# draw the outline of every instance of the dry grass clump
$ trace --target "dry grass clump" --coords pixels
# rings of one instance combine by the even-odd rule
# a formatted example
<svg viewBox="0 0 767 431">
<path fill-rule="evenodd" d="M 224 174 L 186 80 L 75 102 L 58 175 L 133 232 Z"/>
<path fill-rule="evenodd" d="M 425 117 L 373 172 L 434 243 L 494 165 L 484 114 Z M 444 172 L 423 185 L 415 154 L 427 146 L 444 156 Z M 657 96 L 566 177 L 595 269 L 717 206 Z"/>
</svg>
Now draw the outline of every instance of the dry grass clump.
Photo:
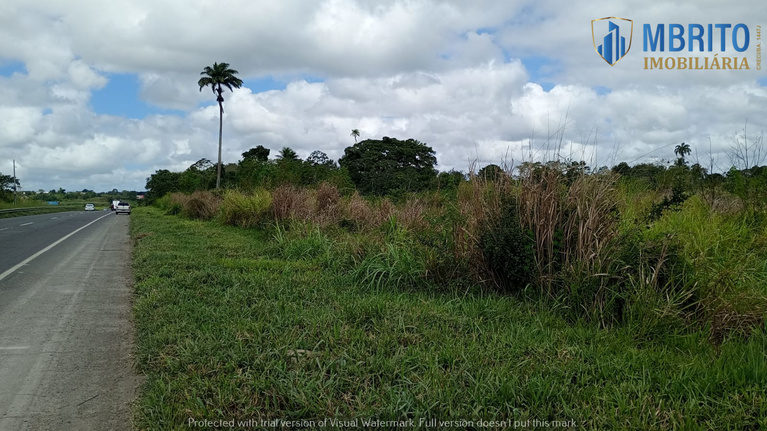
<svg viewBox="0 0 767 431">
<path fill-rule="evenodd" d="M 767 314 L 767 300 L 764 296 L 754 297 L 748 297 L 743 294 L 733 300 L 725 301 L 720 299 L 713 301 L 706 307 L 710 317 L 710 340 L 716 345 L 720 345 L 725 338 L 733 334 L 744 337 L 748 337 L 758 329 L 765 330 L 765 318 Z"/>
<path fill-rule="evenodd" d="M 522 179 L 519 197 L 521 223 L 533 232 L 535 240 L 535 258 L 541 284 L 550 290 L 556 270 L 555 262 L 559 259 L 555 254 L 558 249 L 557 244 L 560 235 L 563 216 L 563 208 L 567 191 L 561 173 L 553 169 L 541 169 Z"/>
<path fill-rule="evenodd" d="M 597 274 L 607 267 L 608 261 L 613 255 L 609 250 L 619 232 L 616 186 L 617 182 L 617 175 L 603 175 L 579 176 L 569 188 L 565 201 L 565 213 L 563 219 L 562 247 L 564 266 L 571 267 L 576 264 L 585 269 L 591 275 Z"/>
<path fill-rule="evenodd" d="M 163 203 L 166 207 L 166 212 L 173 215 L 180 214 L 185 206 L 190 196 L 180 192 L 178 193 L 171 193 L 170 195 L 166 195 L 167 199 L 167 203 Z"/>
<path fill-rule="evenodd" d="M 375 222 L 377 218 L 375 213 L 369 202 L 365 199 L 356 191 L 355 191 L 345 203 L 343 210 L 343 216 L 347 223 L 352 223 L 356 229 L 370 229 L 371 227 L 376 225 Z"/>
<path fill-rule="evenodd" d="M 185 204 L 189 197 L 189 195 L 180 192 L 170 193 L 170 199 L 172 204 L 181 204 L 181 205 Z"/>
<path fill-rule="evenodd" d="M 706 197 L 706 202 L 709 204 L 711 211 L 719 214 L 730 215 L 734 215 L 743 213 L 745 208 L 743 200 L 734 195 L 727 193 L 722 193 L 712 198 Z"/>
<path fill-rule="evenodd" d="M 337 187 L 327 182 L 322 182 L 316 190 L 315 211 L 314 218 L 316 223 L 322 226 L 338 223 L 341 213 L 341 209 L 340 205 L 341 199 L 341 195 Z"/>
<path fill-rule="evenodd" d="M 604 259 L 609 259 L 608 246 L 612 244 L 619 231 L 617 212 L 617 176 L 609 174 L 603 175 L 581 175 L 569 184 L 564 175 L 555 169 L 542 169 L 522 179 L 519 193 L 520 219 L 524 227 L 534 234 L 536 263 L 541 285 L 551 293 L 560 271 L 577 265 L 579 270 L 591 275 L 599 273 L 607 264 Z"/>
<path fill-rule="evenodd" d="M 222 199 L 218 196 L 208 191 L 196 191 L 187 197 L 182 205 L 182 215 L 192 219 L 207 220 L 212 220 L 218 214 Z"/>
<path fill-rule="evenodd" d="M 408 200 L 400 207 L 394 209 L 394 214 L 399 225 L 409 230 L 421 230 L 427 228 L 427 223 L 424 219 L 424 215 L 427 209 L 427 202 L 419 198 L 415 197 Z"/>
<path fill-rule="evenodd" d="M 273 209 L 275 221 L 291 220 L 300 220 L 304 221 L 313 219 L 314 211 L 316 207 L 315 200 L 315 196 L 310 190 L 302 189 L 292 185 L 281 185 L 272 192 L 273 200 Z"/>
<path fill-rule="evenodd" d="M 377 204 L 373 206 L 374 211 L 373 212 L 374 216 L 373 225 L 374 227 L 378 227 L 388 220 L 390 220 L 395 213 L 397 207 L 387 198 L 382 198 Z"/>
<path fill-rule="evenodd" d="M 510 178 L 502 177 L 495 181 L 490 181 L 472 174 L 471 181 L 459 185 L 457 197 L 457 203 L 458 217 L 453 221 L 452 232 L 453 257 L 456 262 L 466 262 L 469 270 L 476 281 L 484 283 L 492 279 L 490 269 L 487 265 L 480 246 L 480 239 L 484 231 L 500 219 L 504 196 L 512 193 L 512 183 Z"/>
</svg>

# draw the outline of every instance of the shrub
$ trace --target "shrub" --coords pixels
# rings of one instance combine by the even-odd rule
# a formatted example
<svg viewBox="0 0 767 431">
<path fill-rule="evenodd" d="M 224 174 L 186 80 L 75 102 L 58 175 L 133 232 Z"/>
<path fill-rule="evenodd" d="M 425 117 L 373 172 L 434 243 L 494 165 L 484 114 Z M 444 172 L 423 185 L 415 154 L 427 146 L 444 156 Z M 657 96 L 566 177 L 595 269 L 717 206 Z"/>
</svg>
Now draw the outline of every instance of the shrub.
<svg viewBox="0 0 767 431">
<path fill-rule="evenodd" d="M 665 211 L 679 211 L 682 205 L 689 197 L 687 193 L 679 186 L 672 187 L 670 196 L 664 196 L 662 201 L 653 205 L 646 219 L 650 222 L 658 220 L 662 216 Z"/>
<path fill-rule="evenodd" d="M 153 202 L 153 205 L 164 211 L 168 212 L 173 205 L 173 203 L 170 194 L 167 194 L 157 199 Z"/>
<path fill-rule="evenodd" d="M 479 245 L 487 268 L 498 286 L 505 290 L 514 291 L 519 291 L 534 281 L 535 265 L 535 244 L 530 231 L 524 230 L 520 222 L 518 205 L 512 197 L 508 197 L 502 208 L 500 216 L 497 220 L 488 221 L 479 241 Z"/>
</svg>

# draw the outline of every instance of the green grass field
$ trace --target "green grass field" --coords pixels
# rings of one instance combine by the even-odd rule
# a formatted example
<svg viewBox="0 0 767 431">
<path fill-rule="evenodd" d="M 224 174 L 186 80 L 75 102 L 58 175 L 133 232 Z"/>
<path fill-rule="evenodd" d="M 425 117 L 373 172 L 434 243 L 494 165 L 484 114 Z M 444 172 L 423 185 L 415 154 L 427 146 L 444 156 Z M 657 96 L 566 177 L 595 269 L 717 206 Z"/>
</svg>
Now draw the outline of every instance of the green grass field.
<svg viewBox="0 0 767 431">
<path fill-rule="evenodd" d="M 601 329 L 596 325 L 565 320 L 551 302 L 537 303 L 480 290 L 459 291 L 397 288 L 384 283 L 359 283 L 359 274 L 342 270 L 332 262 L 343 258 L 327 237 L 319 238 L 319 246 L 256 229 L 245 229 L 169 216 L 154 208 L 136 208 L 131 216 L 131 235 L 134 241 L 135 306 L 138 370 L 148 376 L 134 411 L 137 429 L 180 429 L 204 420 L 255 420 L 234 428 L 260 428 L 262 420 L 302 420 L 315 422 L 293 423 L 293 428 L 335 420 L 354 420 L 409 421 L 417 427 L 453 420 L 452 427 L 484 429 L 480 420 L 497 421 L 496 428 L 553 428 L 568 424 L 587 429 L 767 429 L 767 335 L 758 329 L 747 339 L 731 337 L 715 348 L 704 329 L 649 337 L 637 336 L 628 325 Z"/>
</svg>

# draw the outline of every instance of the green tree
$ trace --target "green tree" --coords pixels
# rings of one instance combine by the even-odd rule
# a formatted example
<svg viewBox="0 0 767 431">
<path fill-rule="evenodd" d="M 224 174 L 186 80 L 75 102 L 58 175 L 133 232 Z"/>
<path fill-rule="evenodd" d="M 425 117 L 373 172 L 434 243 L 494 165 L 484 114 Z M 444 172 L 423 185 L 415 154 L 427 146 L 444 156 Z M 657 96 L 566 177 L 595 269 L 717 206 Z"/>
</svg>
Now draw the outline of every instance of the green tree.
<svg viewBox="0 0 767 431">
<path fill-rule="evenodd" d="M 239 162 L 235 177 L 237 185 L 245 190 L 251 190 L 260 187 L 269 187 L 274 176 L 274 172 L 276 168 L 275 164 L 266 160 L 262 160 L 256 157 L 246 157 Z"/>
<path fill-rule="evenodd" d="M 311 153 L 304 164 L 302 171 L 303 177 L 301 182 L 305 185 L 313 185 L 329 179 L 333 172 L 338 169 L 336 162 L 329 158 L 326 153 L 316 150 Z"/>
<path fill-rule="evenodd" d="M 0 172 L 0 200 L 11 201 L 13 200 L 13 193 L 20 185 L 18 179 L 10 175 L 4 175 Z"/>
<path fill-rule="evenodd" d="M 679 158 L 676 164 L 680 166 L 686 164 L 685 160 L 685 156 L 691 154 L 691 149 L 690 145 L 683 142 L 683 143 L 679 144 L 674 148 L 674 152 Z"/>
<path fill-rule="evenodd" d="M 313 166 L 326 166 L 334 168 L 336 167 L 336 163 L 331 159 L 327 155 L 327 154 L 321 151 L 317 150 L 313 151 L 307 159 L 307 163 Z"/>
<path fill-rule="evenodd" d="M 180 174 L 178 173 L 162 169 L 164 170 L 158 170 L 147 179 L 146 188 L 148 192 L 147 198 L 150 202 L 163 196 L 168 193 L 180 191 Z"/>
<path fill-rule="evenodd" d="M 265 162 L 268 161 L 268 157 L 270 153 L 269 149 L 262 146 L 263 145 L 258 145 L 258 146 L 247 151 L 242 153 L 243 159 L 251 159 Z"/>
<path fill-rule="evenodd" d="M 216 189 L 220 188 L 220 184 L 222 163 L 221 159 L 222 151 L 222 138 L 223 116 L 224 111 L 223 106 L 224 99 L 223 96 L 223 87 L 229 88 L 230 92 L 235 88 L 240 88 L 243 82 L 235 76 L 239 72 L 229 68 L 229 63 L 214 63 L 213 67 L 206 66 L 200 75 L 207 75 L 199 79 L 198 83 L 201 92 L 203 87 L 210 86 L 214 94 L 219 105 L 219 112 L 220 116 L 219 120 L 219 137 L 217 174 Z"/>
<path fill-rule="evenodd" d="M 283 147 L 280 151 L 277 157 L 280 160 L 300 160 L 296 152 L 290 148 L 288 147 Z"/>
<path fill-rule="evenodd" d="M 286 184 L 301 185 L 305 176 L 304 172 L 304 164 L 295 151 L 288 147 L 283 147 L 277 155 L 276 166 L 273 180 L 275 185 Z"/>
<path fill-rule="evenodd" d="M 631 173 L 632 168 L 625 162 L 620 162 L 618 165 L 614 166 L 611 170 L 615 173 L 626 176 L 626 175 L 630 175 Z"/>
<path fill-rule="evenodd" d="M 216 177 L 215 166 L 210 160 L 203 158 L 192 165 L 179 175 L 179 186 L 181 191 L 189 193 L 199 190 L 207 190 L 213 187 Z"/>
<path fill-rule="evenodd" d="M 502 177 L 506 174 L 504 170 L 499 166 L 494 164 L 490 164 L 480 169 L 477 175 L 481 178 L 488 181 L 493 181 L 497 180 Z"/>
<path fill-rule="evenodd" d="M 457 189 L 461 182 L 466 181 L 464 174 L 459 171 L 451 170 L 447 172 L 440 172 L 437 177 L 438 188 L 444 190 L 453 190 Z"/>
<path fill-rule="evenodd" d="M 355 143 L 357 143 L 357 139 L 360 135 L 360 133 L 358 129 L 352 129 L 350 136 L 354 137 Z"/>
<path fill-rule="evenodd" d="M 433 149 L 424 143 L 411 139 L 403 141 L 383 136 L 382 140 L 365 140 L 345 149 L 344 155 L 339 161 L 340 166 L 347 168 L 351 179 L 361 192 L 381 195 L 395 191 L 418 191 L 427 189 L 433 185 L 437 174 L 435 167 L 437 161 Z"/>
</svg>

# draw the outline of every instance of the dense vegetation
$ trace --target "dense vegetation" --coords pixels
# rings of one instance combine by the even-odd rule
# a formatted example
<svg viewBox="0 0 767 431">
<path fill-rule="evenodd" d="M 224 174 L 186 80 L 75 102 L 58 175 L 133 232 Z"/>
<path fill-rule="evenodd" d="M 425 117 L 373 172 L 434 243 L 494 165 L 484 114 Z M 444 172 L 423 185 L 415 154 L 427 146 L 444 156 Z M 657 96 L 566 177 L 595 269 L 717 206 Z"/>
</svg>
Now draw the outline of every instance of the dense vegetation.
<svg viewBox="0 0 767 431">
<path fill-rule="evenodd" d="M 133 234 L 137 241 L 137 307 L 142 365 L 151 377 L 142 409 L 143 420 L 179 421 L 183 410 L 198 418 L 225 417 L 294 418 L 347 417 L 577 420 L 591 428 L 743 428 L 765 426 L 767 370 L 765 319 L 767 311 L 767 169 L 751 167 L 716 174 L 684 160 L 690 149 L 681 144 L 674 165 L 638 164 L 592 169 L 583 162 L 526 163 L 509 172 L 494 164 L 475 174 L 437 173 L 432 164 L 383 193 L 363 185 L 371 176 L 353 177 L 350 165 L 340 167 L 319 153 L 303 162 L 287 147 L 272 161 L 263 147 L 246 152 L 242 161 L 225 169 L 224 192 L 211 192 L 212 164 L 202 162 L 182 173 L 157 172 L 147 184 L 160 211 L 195 221 L 138 212 Z M 380 141 L 362 141 L 354 147 L 381 153 Z M 174 399 L 169 407 L 158 406 L 158 399 Z M 396 141 L 427 147 L 416 140 Z M 214 368 L 220 377 L 208 380 Z M 217 338 L 226 345 L 217 351 Z"/>
<path fill-rule="evenodd" d="M 16 188 L 20 185 L 18 179 L 10 175 L 3 175 L 0 171 L 0 202 L 13 202 L 13 193 Z"/>
</svg>

